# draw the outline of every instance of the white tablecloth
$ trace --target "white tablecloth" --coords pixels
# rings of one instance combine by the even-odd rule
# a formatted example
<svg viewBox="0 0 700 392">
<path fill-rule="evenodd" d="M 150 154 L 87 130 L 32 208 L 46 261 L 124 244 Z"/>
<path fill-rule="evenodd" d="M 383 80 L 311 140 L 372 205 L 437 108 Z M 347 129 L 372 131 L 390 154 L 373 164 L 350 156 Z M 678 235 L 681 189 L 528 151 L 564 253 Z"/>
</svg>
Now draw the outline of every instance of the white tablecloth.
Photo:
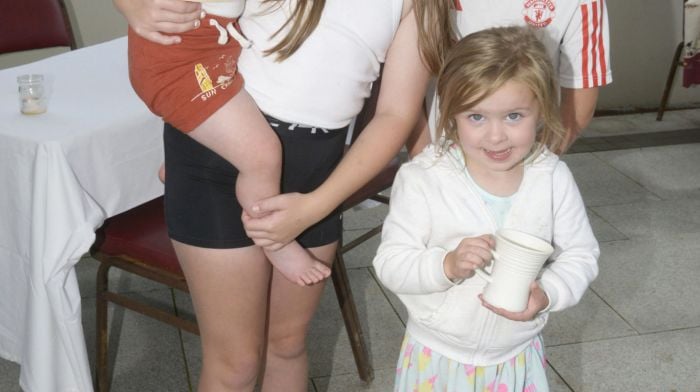
<svg viewBox="0 0 700 392">
<path fill-rule="evenodd" d="M 133 92 L 128 81 L 126 46 L 125 37 L 116 40 L 63 54 L 34 63 L 0 71 L 0 356 L 21 364 L 20 385 L 27 392 L 92 391 L 92 383 L 81 322 L 81 299 L 74 266 L 94 241 L 94 231 L 107 218 L 160 195 L 163 190 L 155 174 L 162 157 L 162 122 L 149 112 Z M 30 116 L 19 114 L 16 76 L 24 73 L 42 73 L 47 78 L 50 96 L 47 113 Z"/>
</svg>

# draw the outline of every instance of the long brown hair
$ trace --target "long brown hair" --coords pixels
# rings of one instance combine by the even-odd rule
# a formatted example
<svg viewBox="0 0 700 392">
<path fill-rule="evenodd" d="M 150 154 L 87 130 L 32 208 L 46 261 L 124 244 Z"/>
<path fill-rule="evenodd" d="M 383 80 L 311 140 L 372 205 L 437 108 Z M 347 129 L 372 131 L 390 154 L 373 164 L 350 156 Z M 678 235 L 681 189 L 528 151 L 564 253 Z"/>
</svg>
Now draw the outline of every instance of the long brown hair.
<svg viewBox="0 0 700 392">
<path fill-rule="evenodd" d="M 414 11 L 416 19 L 419 37 L 418 41 L 421 58 L 433 75 L 437 75 L 451 46 L 457 41 L 456 35 L 451 23 L 450 12 L 451 5 L 453 0 L 414 0 Z"/>
<path fill-rule="evenodd" d="M 537 132 L 538 147 L 533 154 L 545 146 L 554 152 L 563 143 L 566 133 L 561 121 L 558 105 L 558 89 L 557 78 L 544 45 L 537 38 L 532 28 L 523 27 L 498 27 L 484 30 L 468 35 L 456 44 L 445 60 L 445 64 L 438 77 L 437 92 L 439 98 L 438 135 L 444 135 L 446 141 L 459 141 L 455 117 L 472 108 L 510 81 L 517 81 L 527 86 L 534 96 L 540 109 L 540 125 Z"/>
<path fill-rule="evenodd" d="M 276 60 L 279 61 L 285 60 L 295 53 L 302 44 L 315 29 L 319 23 L 326 0 L 297 0 L 295 8 L 287 21 L 282 25 L 278 31 L 273 34 L 273 38 L 288 26 L 292 25 L 284 38 L 275 46 L 265 51 L 266 56 L 275 53 L 277 56 Z M 282 2 L 288 0 L 264 0 L 264 3 L 279 3 L 275 6 L 282 7 Z"/>
</svg>

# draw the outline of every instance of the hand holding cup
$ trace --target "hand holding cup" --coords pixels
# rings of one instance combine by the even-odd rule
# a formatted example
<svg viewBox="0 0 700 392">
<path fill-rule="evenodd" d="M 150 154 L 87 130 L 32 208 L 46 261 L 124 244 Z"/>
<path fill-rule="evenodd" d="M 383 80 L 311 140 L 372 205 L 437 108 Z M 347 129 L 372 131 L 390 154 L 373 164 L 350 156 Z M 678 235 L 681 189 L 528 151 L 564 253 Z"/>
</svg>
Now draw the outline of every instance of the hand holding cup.
<svg viewBox="0 0 700 392">
<path fill-rule="evenodd" d="M 520 312 L 512 312 L 505 309 L 496 307 L 485 301 L 482 294 L 479 296 L 483 306 L 495 313 L 505 318 L 515 321 L 529 321 L 534 319 L 538 313 L 547 308 L 549 304 L 549 300 L 543 289 L 539 285 L 537 282 L 532 282 L 530 286 L 530 293 L 528 299 L 526 308 Z"/>
<path fill-rule="evenodd" d="M 553 252 L 553 247 L 548 242 L 524 232 L 510 229 L 501 229 L 496 234 L 496 246 L 493 252 L 494 260 L 494 265 L 490 274 L 481 269 L 474 270 L 477 274 L 488 282 L 483 292 L 483 299 L 494 307 L 504 309 L 511 312 L 522 312 L 527 309 L 532 284 L 535 280 L 544 263 Z"/>
<path fill-rule="evenodd" d="M 443 267 L 446 275 L 450 280 L 454 281 L 471 278 L 475 274 L 475 270 L 482 268 L 490 264 L 492 256 L 491 252 L 495 245 L 495 241 L 492 235 L 487 234 L 475 237 L 464 238 L 455 249 L 447 254 L 443 262 Z"/>
</svg>

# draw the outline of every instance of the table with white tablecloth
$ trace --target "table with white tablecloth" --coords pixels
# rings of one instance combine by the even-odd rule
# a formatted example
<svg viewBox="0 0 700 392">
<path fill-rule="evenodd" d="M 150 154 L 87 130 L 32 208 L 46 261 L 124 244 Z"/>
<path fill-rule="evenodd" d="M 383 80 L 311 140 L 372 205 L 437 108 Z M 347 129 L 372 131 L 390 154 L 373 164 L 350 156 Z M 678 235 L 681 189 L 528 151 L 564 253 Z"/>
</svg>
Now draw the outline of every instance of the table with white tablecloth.
<svg viewBox="0 0 700 392">
<path fill-rule="evenodd" d="M 20 385 L 27 392 L 93 391 L 81 319 L 81 299 L 74 267 L 95 240 L 94 232 L 105 219 L 158 196 L 163 189 L 155 174 L 162 159 L 162 121 L 148 111 L 132 90 L 128 80 L 126 38 L 119 39 L 69 52 L 37 62 L 0 71 L 0 356 L 21 364 Z M 48 112 L 38 115 L 22 115 L 19 110 L 16 76 L 28 73 L 42 73 L 47 80 L 49 96 Z"/>
</svg>

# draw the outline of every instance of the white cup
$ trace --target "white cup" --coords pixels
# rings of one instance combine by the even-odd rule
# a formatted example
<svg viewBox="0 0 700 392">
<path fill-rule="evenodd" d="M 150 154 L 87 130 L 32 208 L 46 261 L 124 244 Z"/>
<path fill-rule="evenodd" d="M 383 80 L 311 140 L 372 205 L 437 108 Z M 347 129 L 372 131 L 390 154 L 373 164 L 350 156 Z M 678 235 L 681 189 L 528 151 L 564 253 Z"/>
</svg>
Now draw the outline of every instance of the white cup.
<svg viewBox="0 0 700 392">
<path fill-rule="evenodd" d="M 47 99 L 46 95 L 43 75 L 39 74 L 25 74 L 17 77 L 19 98 L 20 102 L 20 111 L 24 114 L 40 114 L 46 112 L 47 108 Z"/>
<path fill-rule="evenodd" d="M 519 312 L 526 309 L 530 291 L 530 285 L 536 278 L 544 263 L 553 252 L 553 247 L 547 242 L 537 237 L 520 231 L 509 229 L 501 229 L 496 234 L 496 246 L 493 255 L 493 267 L 490 274 L 480 269 L 474 271 L 488 283 L 483 292 L 483 297 L 485 301 L 494 306 L 514 312 Z"/>
</svg>

